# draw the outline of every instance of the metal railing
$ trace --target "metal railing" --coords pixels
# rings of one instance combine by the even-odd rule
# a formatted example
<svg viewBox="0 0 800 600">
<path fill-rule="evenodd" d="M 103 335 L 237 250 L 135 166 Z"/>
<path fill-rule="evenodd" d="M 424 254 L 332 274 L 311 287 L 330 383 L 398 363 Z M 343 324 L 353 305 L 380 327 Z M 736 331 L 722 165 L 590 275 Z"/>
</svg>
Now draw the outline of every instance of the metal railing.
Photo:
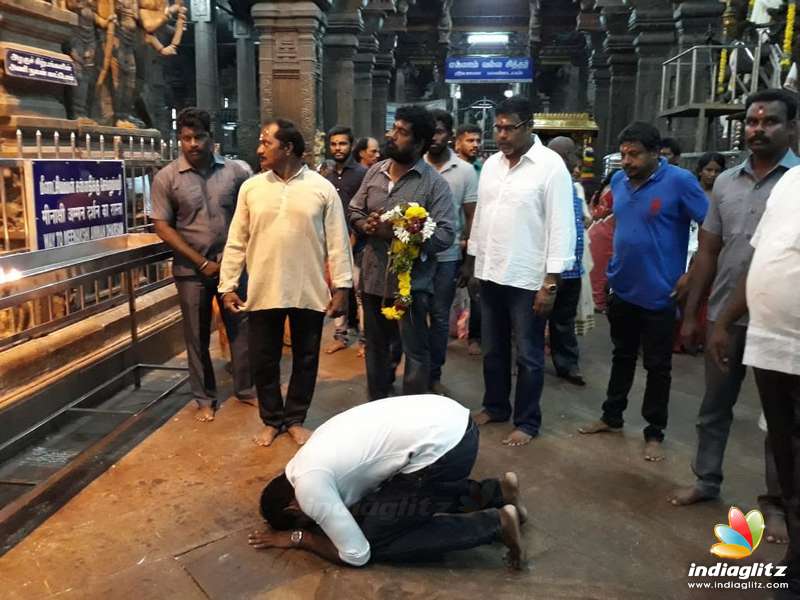
<svg viewBox="0 0 800 600">
<path fill-rule="evenodd" d="M 175 158 L 177 149 L 173 140 L 167 142 L 151 137 L 90 134 L 79 136 L 72 132 L 68 135 L 55 131 L 45 136 L 40 130 L 24 132 L 18 129 L 16 133 L 16 156 L 0 159 L 0 255 L 27 251 L 33 249 L 28 246 L 30 221 L 32 216 L 27 214 L 28 200 L 24 182 L 24 165 L 26 159 L 125 159 L 127 218 L 128 230 L 132 232 L 146 231 L 150 229 L 151 190 L 153 178 L 160 168 Z"/>
<path fill-rule="evenodd" d="M 759 44 L 752 46 L 733 44 L 694 46 L 663 62 L 660 106 L 662 112 L 668 111 L 689 105 L 734 103 L 738 100 L 764 87 L 780 87 L 780 48 L 773 44 Z M 721 57 L 724 71 L 721 78 L 719 73 Z"/>
<path fill-rule="evenodd" d="M 27 269 L 19 263 L 23 257 L 65 251 L 64 247 L 25 255 L 9 257 L 0 262 L 0 270 L 13 263 L 20 267 L 17 271 L 23 278 L 0 284 L 0 351 L 23 341 L 41 336 L 128 302 L 131 314 L 131 332 L 135 339 L 137 329 L 135 298 L 172 283 L 172 251 L 163 243 L 153 243 L 155 235 L 147 235 L 146 244 L 128 247 L 129 236 L 96 241 L 111 245 L 122 245 L 119 249 L 108 249 L 101 253 L 102 245 L 94 242 L 98 254 L 81 259 L 67 259 L 47 267 Z M 42 264 L 46 263 L 46 257 L 42 257 Z"/>
</svg>

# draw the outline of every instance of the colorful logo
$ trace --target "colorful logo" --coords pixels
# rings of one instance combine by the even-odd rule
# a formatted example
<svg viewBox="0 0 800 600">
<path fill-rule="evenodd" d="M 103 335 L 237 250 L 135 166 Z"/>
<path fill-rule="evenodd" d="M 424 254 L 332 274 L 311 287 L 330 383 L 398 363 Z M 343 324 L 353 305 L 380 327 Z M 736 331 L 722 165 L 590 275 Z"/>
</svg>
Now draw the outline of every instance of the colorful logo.
<svg viewBox="0 0 800 600">
<path fill-rule="evenodd" d="M 741 559 L 750 556 L 756 549 L 760 543 L 765 529 L 764 518 L 760 510 L 752 510 L 745 516 L 739 508 L 732 506 L 728 514 L 728 525 L 718 524 L 714 527 L 714 534 L 720 542 L 713 545 L 710 549 L 711 553 L 723 559 Z"/>
</svg>

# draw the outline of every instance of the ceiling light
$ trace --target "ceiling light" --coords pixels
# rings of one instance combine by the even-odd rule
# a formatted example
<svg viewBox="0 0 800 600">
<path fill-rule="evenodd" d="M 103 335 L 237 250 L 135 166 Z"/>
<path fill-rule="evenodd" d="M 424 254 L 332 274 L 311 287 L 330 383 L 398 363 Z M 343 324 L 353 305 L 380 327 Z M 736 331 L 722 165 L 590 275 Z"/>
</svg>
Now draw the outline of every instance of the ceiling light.
<svg viewBox="0 0 800 600">
<path fill-rule="evenodd" d="M 481 32 L 467 35 L 467 40 L 470 45 L 503 45 L 508 43 L 509 39 L 509 34 L 505 33 L 496 33 Z"/>
</svg>

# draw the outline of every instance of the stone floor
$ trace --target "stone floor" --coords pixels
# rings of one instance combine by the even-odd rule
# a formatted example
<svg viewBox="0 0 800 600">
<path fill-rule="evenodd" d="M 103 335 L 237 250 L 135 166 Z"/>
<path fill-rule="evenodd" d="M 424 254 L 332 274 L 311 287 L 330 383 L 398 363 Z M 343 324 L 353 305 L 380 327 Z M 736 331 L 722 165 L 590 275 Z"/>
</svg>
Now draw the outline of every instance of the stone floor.
<svg viewBox="0 0 800 600">
<path fill-rule="evenodd" d="M 543 434 L 529 446 L 513 450 L 499 444 L 509 425 L 491 425 L 484 430 L 476 473 L 481 476 L 517 470 L 532 517 L 524 532 L 530 567 L 519 574 L 505 569 L 500 545 L 452 554 L 439 564 L 412 566 L 375 565 L 364 569 L 341 568 L 299 551 L 254 551 L 247 546 L 247 533 L 260 525 L 256 502 L 263 484 L 282 469 L 297 447 L 284 435 L 269 450 L 254 446 L 249 439 L 259 426 L 256 409 L 236 402 L 226 402 L 211 425 L 194 422 L 189 405 L 72 500 L 0 560 L 0 596 L 9 600 L 58 597 L 68 599 L 274 599 L 447 598 L 540 599 L 767 598 L 767 591 L 698 591 L 688 589 L 688 565 L 717 563 L 709 553 L 715 523 L 725 522 L 729 505 L 752 509 L 763 488 L 763 434 L 757 429 L 758 403 L 751 378 L 744 386 L 728 448 L 723 500 L 689 508 L 673 508 L 665 500 L 675 485 L 691 482 L 689 463 L 695 442 L 694 421 L 703 387 L 703 359 L 676 356 L 666 462 L 651 464 L 641 458 L 640 410 L 643 376 L 637 377 L 625 434 L 584 437 L 575 432 L 581 422 L 597 417 L 609 371 L 610 342 L 603 320 L 583 341 L 583 369 L 589 384 L 582 390 L 556 379 L 549 364 L 543 400 Z M 365 400 L 363 365 L 352 348 L 332 356 L 322 355 L 318 387 L 309 420 L 311 428 L 338 412 Z M 482 387 L 480 359 L 468 356 L 463 342 L 452 341 L 444 378 L 455 398 L 471 408 L 480 406 Z M 779 561 L 783 549 L 764 543 L 748 561 Z"/>
</svg>

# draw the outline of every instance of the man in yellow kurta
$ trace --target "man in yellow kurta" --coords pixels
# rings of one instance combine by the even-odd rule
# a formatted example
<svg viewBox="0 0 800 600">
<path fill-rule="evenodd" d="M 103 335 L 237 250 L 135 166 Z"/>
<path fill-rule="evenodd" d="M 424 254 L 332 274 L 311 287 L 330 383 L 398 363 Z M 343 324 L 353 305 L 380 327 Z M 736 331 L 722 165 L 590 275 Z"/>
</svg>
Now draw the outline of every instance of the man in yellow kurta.
<svg viewBox="0 0 800 600">
<path fill-rule="evenodd" d="M 225 308 L 234 312 L 248 310 L 250 326 L 250 357 L 264 429 L 254 438 L 257 444 L 268 447 L 277 435 L 285 430 L 302 446 L 311 434 L 302 426 L 312 399 L 317 375 L 320 344 L 324 316 L 335 317 L 346 313 L 348 295 L 352 286 L 352 256 L 342 203 L 333 185 L 301 162 L 305 147 L 302 135 L 291 121 L 276 119 L 263 126 L 258 153 L 262 172 L 242 185 L 223 256 L 219 288 Z M 293 358 L 292 373 L 284 405 L 280 385 L 280 365 L 284 323 L 289 318 Z M 242 300 L 236 292 L 245 264 L 249 277 L 247 300 Z M 329 264 L 333 295 L 325 280 L 325 263 Z"/>
</svg>

